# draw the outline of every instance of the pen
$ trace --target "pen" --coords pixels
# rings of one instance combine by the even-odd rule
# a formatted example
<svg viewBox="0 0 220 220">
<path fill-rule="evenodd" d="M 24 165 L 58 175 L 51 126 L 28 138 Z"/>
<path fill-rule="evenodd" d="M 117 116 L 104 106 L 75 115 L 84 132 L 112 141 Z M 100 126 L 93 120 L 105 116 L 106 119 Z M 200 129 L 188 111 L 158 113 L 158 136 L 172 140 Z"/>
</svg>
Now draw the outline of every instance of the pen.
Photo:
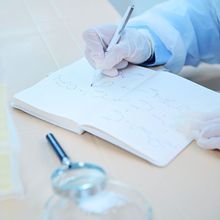
<svg viewBox="0 0 220 220">
<path fill-rule="evenodd" d="M 120 39 L 124 29 L 134 9 L 134 5 L 130 5 L 123 16 L 121 21 L 118 26 L 114 34 L 112 39 L 109 44 L 106 50 L 107 53 L 112 47 L 118 43 Z M 93 80 L 91 84 L 91 86 L 93 86 L 95 81 L 96 75 L 95 73 L 94 76 Z M 102 38 L 101 41 L 102 43 Z"/>
</svg>

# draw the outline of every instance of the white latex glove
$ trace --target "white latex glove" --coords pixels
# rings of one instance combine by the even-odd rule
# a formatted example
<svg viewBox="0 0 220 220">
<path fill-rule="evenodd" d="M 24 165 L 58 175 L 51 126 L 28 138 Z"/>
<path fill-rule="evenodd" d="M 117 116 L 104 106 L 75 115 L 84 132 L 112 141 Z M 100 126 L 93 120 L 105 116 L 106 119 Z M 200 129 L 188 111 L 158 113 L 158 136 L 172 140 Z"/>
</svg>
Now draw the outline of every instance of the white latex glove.
<svg viewBox="0 0 220 220">
<path fill-rule="evenodd" d="M 83 34 L 83 37 L 86 43 L 86 48 L 85 55 L 90 64 L 95 68 L 101 70 L 105 75 L 112 76 L 118 76 L 118 70 L 125 68 L 128 64 L 128 62 L 135 64 L 139 64 L 149 59 L 153 52 L 153 47 L 151 38 L 149 33 L 147 30 L 143 29 L 126 28 L 123 33 L 119 43 L 114 46 L 106 53 L 106 49 L 110 42 L 115 32 L 117 27 L 114 25 L 105 25 L 86 30 Z"/>
<path fill-rule="evenodd" d="M 217 113 L 207 113 L 203 115 L 193 117 L 195 118 L 193 119 L 192 117 L 191 124 L 191 133 L 193 137 L 197 142 L 198 145 L 203 148 L 208 149 L 220 149 L 220 111 Z"/>
</svg>

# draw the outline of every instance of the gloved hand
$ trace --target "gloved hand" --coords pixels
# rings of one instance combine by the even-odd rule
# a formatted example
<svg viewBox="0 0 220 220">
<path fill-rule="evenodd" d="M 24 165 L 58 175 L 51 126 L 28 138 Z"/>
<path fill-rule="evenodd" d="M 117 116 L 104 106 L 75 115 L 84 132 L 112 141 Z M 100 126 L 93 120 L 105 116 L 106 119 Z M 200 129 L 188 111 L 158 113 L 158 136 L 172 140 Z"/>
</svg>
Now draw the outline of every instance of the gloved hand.
<svg viewBox="0 0 220 220">
<path fill-rule="evenodd" d="M 118 70 L 125 68 L 128 64 L 128 62 L 135 64 L 139 64 L 149 59 L 153 52 L 153 46 L 151 38 L 149 33 L 147 30 L 143 29 L 126 28 L 123 33 L 121 38 L 118 43 L 114 46 L 106 53 L 106 50 L 115 32 L 117 27 L 113 25 L 105 25 L 86 30 L 83 35 L 83 37 L 86 43 L 86 48 L 85 55 L 90 64 L 95 68 L 101 70 L 105 75 L 112 76 L 118 76 Z"/>
<path fill-rule="evenodd" d="M 197 144 L 201 147 L 205 149 L 219 149 L 220 151 L 220 111 L 217 113 L 208 113 L 204 115 L 202 115 L 193 120 L 192 118 L 191 127 L 191 133 L 193 137 L 197 142 Z"/>
</svg>

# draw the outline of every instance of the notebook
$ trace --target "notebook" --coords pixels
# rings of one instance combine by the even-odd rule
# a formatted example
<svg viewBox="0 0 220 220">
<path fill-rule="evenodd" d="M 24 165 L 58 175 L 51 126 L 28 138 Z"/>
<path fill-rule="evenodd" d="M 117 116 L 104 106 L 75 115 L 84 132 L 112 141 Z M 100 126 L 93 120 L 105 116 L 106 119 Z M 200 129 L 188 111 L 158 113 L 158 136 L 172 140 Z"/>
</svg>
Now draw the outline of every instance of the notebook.
<svg viewBox="0 0 220 220">
<path fill-rule="evenodd" d="M 87 62 L 84 57 L 76 62 L 53 73 L 38 83 L 14 95 L 12 103 L 14 107 L 48 122 L 80 134 L 86 131 L 118 146 L 158 166 L 165 166 L 171 162 L 192 140 L 192 138 L 181 132 L 177 125 L 180 119 L 189 112 L 211 111 L 217 109 L 220 105 L 220 95 L 216 92 L 210 90 L 181 77 L 165 71 L 155 71 L 135 65 L 131 65 L 126 69 L 121 71 L 118 77 L 112 78 L 101 75 L 91 88 L 91 84 L 94 74 L 98 74 Z"/>
<path fill-rule="evenodd" d="M 0 84 L 0 199 L 8 197 L 20 196 L 23 192 L 22 182 L 21 182 L 19 169 L 17 157 L 19 145 L 17 139 L 16 134 L 11 117 L 10 116 L 7 111 L 6 102 L 6 87 L 2 84 Z"/>
</svg>

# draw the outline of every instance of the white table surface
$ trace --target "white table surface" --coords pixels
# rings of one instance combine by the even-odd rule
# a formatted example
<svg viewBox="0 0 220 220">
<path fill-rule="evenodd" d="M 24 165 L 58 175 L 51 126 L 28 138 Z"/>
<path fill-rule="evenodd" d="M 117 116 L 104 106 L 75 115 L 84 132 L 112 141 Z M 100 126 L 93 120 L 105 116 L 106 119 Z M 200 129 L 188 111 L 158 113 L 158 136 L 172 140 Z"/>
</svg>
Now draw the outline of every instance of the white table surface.
<svg viewBox="0 0 220 220">
<path fill-rule="evenodd" d="M 194 142 L 187 148 L 168 166 L 164 168 L 158 168 L 139 158 L 120 149 L 115 146 L 89 134 L 78 135 L 37 119 L 22 112 L 9 108 L 13 118 L 21 145 L 21 150 L 19 159 L 20 169 L 25 191 L 23 197 L 18 199 L 11 199 L 0 201 L 0 220 L 37 220 L 42 219 L 42 210 L 47 199 L 51 194 L 50 175 L 54 168 L 59 166 L 59 162 L 49 148 L 45 138 L 46 133 L 53 132 L 74 160 L 79 161 L 89 161 L 99 164 L 104 167 L 112 178 L 125 182 L 139 190 L 149 201 L 153 207 L 155 220 L 220 220 L 220 191 L 219 187 L 220 181 L 220 153 L 216 151 L 207 151 L 200 149 Z M 119 20 L 119 16 L 109 3 L 105 0 L 84 0 L 78 1 L 68 0 L 0 0 L 0 73 L 7 83 L 9 103 L 13 94 L 37 82 L 48 74 L 74 61 L 83 56 L 84 44 L 81 35 L 84 29 L 94 25 L 106 23 L 114 23 Z M 189 72 L 199 72 L 196 70 L 185 70 L 184 74 L 190 77 L 197 76 L 200 74 L 189 76 Z M 201 67 L 200 72 L 204 72 L 206 77 L 209 68 Z M 217 87 L 215 79 L 214 84 L 209 81 L 208 86 Z M 213 71 L 218 73 L 219 67 L 215 66 Z"/>
</svg>

